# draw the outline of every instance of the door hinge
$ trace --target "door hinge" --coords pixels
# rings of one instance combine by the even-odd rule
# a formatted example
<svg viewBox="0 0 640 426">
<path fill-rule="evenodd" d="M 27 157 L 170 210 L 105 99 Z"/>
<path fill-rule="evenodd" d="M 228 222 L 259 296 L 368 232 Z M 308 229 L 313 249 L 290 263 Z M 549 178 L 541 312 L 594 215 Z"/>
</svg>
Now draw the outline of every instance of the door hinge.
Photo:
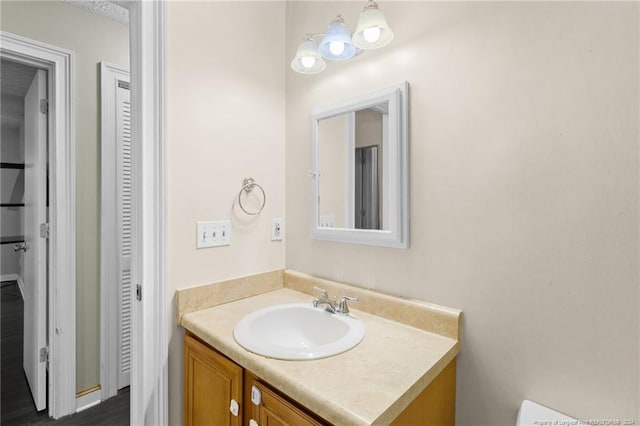
<svg viewBox="0 0 640 426">
<path fill-rule="evenodd" d="M 137 284 L 136 287 L 136 299 L 139 301 L 143 300 L 142 299 L 142 290 L 141 285 Z"/>
<path fill-rule="evenodd" d="M 49 104 L 47 99 L 41 99 L 40 102 L 40 109 L 41 113 L 46 114 L 48 113 Z"/>
<path fill-rule="evenodd" d="M 44 346 L 46 347 L 41 348 L 39 354 L 40 352 L 40 356 L 39 360 L 41 363 L 44 362 L 48 362 L 49 360 L 49 350 L 48 346 Z"/>
<path fill-rule="evenodd" d="M 48 239 L 49 237 L 49 224 L 47 223 L 44 223 L 40 224 L 40 237 L 43 238 Z"/>
</svg>

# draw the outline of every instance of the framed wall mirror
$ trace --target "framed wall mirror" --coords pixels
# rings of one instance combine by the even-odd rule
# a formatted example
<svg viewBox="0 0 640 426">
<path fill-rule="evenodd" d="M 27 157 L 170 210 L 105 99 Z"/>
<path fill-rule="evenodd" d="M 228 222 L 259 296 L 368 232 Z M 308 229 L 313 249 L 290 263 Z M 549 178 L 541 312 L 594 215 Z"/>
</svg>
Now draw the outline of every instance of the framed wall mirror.
<svg viewBox="0 0 640 426">
<path fill-rule="evenodd" d="M 311 120 L 312 148 L 312 237 L 316 239 L 399 248 L 409 248 L 408 143 L 408 82 L 403 83 L 313 111 Z"/>
</svg>

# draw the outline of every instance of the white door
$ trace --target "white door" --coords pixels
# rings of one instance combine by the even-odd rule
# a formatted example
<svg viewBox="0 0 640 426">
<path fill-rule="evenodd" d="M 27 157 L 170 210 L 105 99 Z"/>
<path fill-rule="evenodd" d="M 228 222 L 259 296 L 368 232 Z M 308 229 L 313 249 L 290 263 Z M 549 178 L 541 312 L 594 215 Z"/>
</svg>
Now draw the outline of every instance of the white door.
<svg viewBox="0 0 640 426">
<path fill-rule="evenodd" d="M 117 179 L 118 250 L 119 258 L 119 333 L 119 356 L 118 389 L 129 386 L 130 382 L 131 350 L 131 307 L 132 299 L 131 276 L 132 202 L 132 179 L 131 123 L 130 92 L 128 82 L 118 80 L 116 91 L 116 111 Z"/>
<path fill-rule="evenodd" d="M 47 358 L 46 354 L 47 340 L 46 330 L 47 322 L 47 284 L 46 280 L 47 264 L 47 240 L 41 236 L 41 224 L 47 224 L 46 194 L 47 188 L 46 170 L 47 166 L 47 120 L 46 107 L 41 105 L 41 101 L 46 104 L 46 71 L 38 70 L 25 97 L 25 125 L 24 129 L 25 159 L 24 231 L 27 248 L 23 255 L 24 285 L 24 320 L 23 365 L 37 411 L 46 409 L 46 378 Z"/>
<path fill-rule="evenodd" d="M 106 63 L 101 63 L 101 125 L 102 129 L 101 170 L 102 178 L 101 201 L 101 376 L 102 399 L 107 399 L 116 395 L 118 390 L 130 384 L 131 357 L 132 353 L 131 342 L 132 290 L 131 267 L 132 237 L 132 162 L 131 109 L 128 71 Z"/>
</svg>

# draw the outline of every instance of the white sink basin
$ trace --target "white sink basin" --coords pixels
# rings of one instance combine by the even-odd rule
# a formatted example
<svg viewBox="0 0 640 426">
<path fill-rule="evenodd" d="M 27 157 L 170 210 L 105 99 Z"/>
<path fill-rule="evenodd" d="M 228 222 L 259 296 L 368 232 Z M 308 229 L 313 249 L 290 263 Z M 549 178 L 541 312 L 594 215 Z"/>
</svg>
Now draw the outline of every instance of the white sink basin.
<svg viewBox="0 0 640 426">
<path fill-rule="evenodd" d="M 249 351 L 272 358 L 287 360 L 305 360 L 329 357 L 347 351 L 360 343 L 365 336 L 365 328 L 361 321 L 353 317 L 329 313 L 320 308 L 314 308 L 311 303 L 295 303 L 278 305 L 258 310 L 244 317 L 236 323 L 233 331 L 234 337 L 238 344 Z"/>
</svg>

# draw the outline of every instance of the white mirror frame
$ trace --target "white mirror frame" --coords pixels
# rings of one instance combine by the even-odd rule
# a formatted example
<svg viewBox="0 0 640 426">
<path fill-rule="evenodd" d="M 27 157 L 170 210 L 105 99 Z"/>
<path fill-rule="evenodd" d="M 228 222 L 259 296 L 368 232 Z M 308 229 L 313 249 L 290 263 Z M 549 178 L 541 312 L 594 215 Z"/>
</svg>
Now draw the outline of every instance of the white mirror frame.
<svg viewBox="0 0 640 426">
<path fill-rule="evenodd" d="M 409 85 L 406 81 L 394 86 L 367 94 L 335 104 L 329 107 L 313 111 L 311 117 L 312 166 L 311 175 L 312 197 L 311 202 L 312 218 L 312 238 L 316 239 L 405 249 L 409 247 L 409 184 L 408 141 L 408 107 Z M 372 107 L 382 103 L 388 103 L 389 109 L 387 148 L 383 156 L 383 192 L 385 196 L 383 203 L 386 229 L 380 230 L 319 227 L 319 220 L 319 120 L 327 119 L 336 116 Z M 353 204 L 347 200 L 347 205 Z"/>
</svg>

